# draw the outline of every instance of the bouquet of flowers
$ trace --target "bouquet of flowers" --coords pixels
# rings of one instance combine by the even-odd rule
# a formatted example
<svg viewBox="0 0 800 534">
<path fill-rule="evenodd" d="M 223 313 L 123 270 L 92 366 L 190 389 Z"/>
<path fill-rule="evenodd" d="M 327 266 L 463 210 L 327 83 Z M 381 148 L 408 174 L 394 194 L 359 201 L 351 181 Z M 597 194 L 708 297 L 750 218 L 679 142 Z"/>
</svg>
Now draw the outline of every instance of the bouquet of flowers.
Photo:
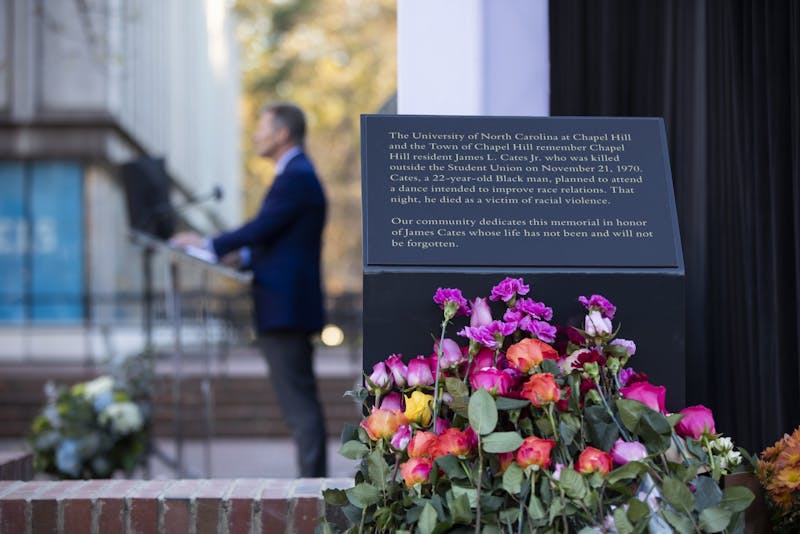
<svg viewBox="0 0 800 534">
<path fill-rule="evenodd" d="M 41 413 L 34 420 L 29 440 L 34 452 L 34 466 L 36 470 L 69 479 L 110 477 L 116 470 L 132 471 L 142 460 L 147 449 L 147 436 L 145 430 L 147 411 L 146 407 L 134 401 L 122 382 L 111 376 L 105 375 L 90 381 L 68 387 L 55 387 L 49 383 L 47 390 L 48 401 Z"/>
<path fill-rule="evenodd" d="M 790 435 L 786 435 L 773 446 L 763 451 L 759 459 L 757 474 L 762 485 L 765 490 L 774 532 L 790 534 L 800 531 L 800 427 Z"/>
<path fill-rule="evenodd" d="M 352 525 L 351 532 L 453 532 L 566 533 L 701 532 L 738 531 L 743 527 L 743 512 L 754 497 L 746 488 L 719 489 L 719 478 L 742 461 L 729 438 L 718 435 L 710 409 L 694 405 L 672 415 L 665 410 L 666 388 L 649 383 L 647 376 L 627 366 L 637 352 L 635 342 L 618 337 L 612 322 L 617 308 L 602 295 L 578 298 L 587 311 L 582 325 L 560 329 L 552 325 L 553 309 L 529 297 L 530 287 L 521 279 L 506 278 L 491 290 L 490 296 L 468 302 L 458 289 L 439 289 L 433 299 L 444 311 L 440 334 L 429 357 L 418 356 L 405 363 L 397 353 L 376 364 L 361 390 L 348 393 L 364 405 L 364 420 L 344 429 L 341 455 L 361 462 L 352 489 L 325 491 L 326 502 L 340 506 Z M 451 331 L 464 340 L 460 345 L 452 336 Z"/>
</svg>

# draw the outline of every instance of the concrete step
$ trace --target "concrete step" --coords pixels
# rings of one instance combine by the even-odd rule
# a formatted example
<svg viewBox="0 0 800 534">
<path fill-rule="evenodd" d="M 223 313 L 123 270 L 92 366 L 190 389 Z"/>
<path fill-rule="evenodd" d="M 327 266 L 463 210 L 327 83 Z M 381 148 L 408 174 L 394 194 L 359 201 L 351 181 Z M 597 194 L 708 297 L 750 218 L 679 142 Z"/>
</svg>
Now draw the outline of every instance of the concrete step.
<svg viewBox="0 0 800 534">
<path fill-rule="evenodd" d="M 288 437 L 288 430 L 281 418 L 276 396 L 268 377 L 267 366 L 256 353 L 244 351 L 224 363 L 211 366 L 193 359 L 183 363 L 180 375 L 176 376 L 174 363 L 167 361 L 158 361 L 153 390 L 154 411 L 152 420 L 154 435 L 158 437 L 170 437 L 181 431 L 186 438 L 221 437 Z M 45 403 L 44 387 L 48 381 L 68 385 L 88 380 L 103 373 L 101 369 L 93 369 L 80 365 L 44 365 L 0 365 L 0 438 L 20 437 L 28 433 L 31 423 Z M 351 399 L 343 397 L 344 392 L 353 388 L 360 380 L 360 357 L 354 363 L 352 355 L 343 351 L 318 351 L 315 361 L 319 395 L 323 404 L 328 436 L 338 436 L 345 423 L 358 423 L 360 416 L 358 408 Z M 174 395 L 176 379 L 180 382 L 180 402 L 176 402 Z M 180 428 L 176 422 L 176 416 L 180 417 Z"/>
</svg>

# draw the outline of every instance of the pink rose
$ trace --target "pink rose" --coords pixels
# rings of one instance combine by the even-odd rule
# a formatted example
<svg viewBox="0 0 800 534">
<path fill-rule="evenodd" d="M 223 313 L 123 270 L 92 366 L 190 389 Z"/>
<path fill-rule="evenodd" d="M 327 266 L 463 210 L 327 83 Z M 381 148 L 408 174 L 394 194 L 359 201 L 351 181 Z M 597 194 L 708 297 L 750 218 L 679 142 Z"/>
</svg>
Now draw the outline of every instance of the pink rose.
<svg viewBox="0 0 800 534">
<path fill-rule="evenodd" d="M 439 340 L 433 345 L 437 355 L 441 344 L 441 353 L 442 351 L 440 367 L 443 369 L 448 369 L 457 366 L 463 361 L 464 357 L 462 350 L 455 341 L 446 338 L 442 340 L 440 345 Z"/>
<path fill-rule="evenodd" d="M 392 374 L 393 379 L 396 385 L 400 388 L 405 387 L 407 380 L 407 374 L 408 370 L 406 365 L 402 360 L 400 354 L 391 354 L 385 363 Z"/>
<path fill-rule="evenodd" d="M 382 400 L 380 406 L 381 409 L 391 410 L 403 412 L 404 410 L 402 403 L 402 394 L 398 392 L 394 391 L 387 394 Z"/>
<path fill-rule="evenodd" d="M 647 382 L 637 382 L 620 389 L 620 392 L 624 398 L 629 399 L 636 400 L 646 405 L 651 409 L 665 414 L 665 401 L 666 389 L 662 386 L 655 386 Z"/>
<path fill-rule="evenodd" d="M 428 359 L 422 356 L 419 356 L 413 359 L 408 362 L 407 384 L 409 387 L 426 386 L 434 384 L 434 377 Z"/>
<path fill-rule="evenodd" d="M 678 413 L 685 415 L 676 425 L 675 428 L 676 433 L 683 437 L 690 437 L 698 441 L 703 434 L 716 434 L 715 424 L 712 411 L 703 405 L 698 405 L 685 408 Z"/>
<path fill-rule="evenodd" d="M 384 362 L 379 362 L 373 366 L 373 371 L 366 380 L 366 389 L 370 392 L 382 392 L 391 388 L 393 380 L 389 371 Z"/>
<path fill-rule="evenodd" d="M 491 311 L 486 298 L 476 298 L 472 305 L 472 311 L 470 319 L 470 326 L 474 328 L 490 324 L 493 320 L 491 313 Z"/>
<path fill-rule="evenodd" d="M 390 441 L 391 446 L 396 450 L 401 451 L 405 450 L 412 437 L 411 427 L 408 425 L 400 425 L 397 430 L 397 431 Z"/>
<path fill-rule="evenodd" d="M 644 445 L 637 441 L 631 442 L 627 442 L 621 439 L 617 439 L 610 452 L 613 460 L 618 465 L 624 465 L 629 462 L 644 459 L 648 454 Z"/>
<path fill-rule="evenodd" d="M 494 367 L 487 367 L 470 374 L 470 383 L 474 391 L 481 388 L 498 395 L 505 395 L 513 384 L 513 378 L 508 374 L 501 371 Z"/>
</svg>

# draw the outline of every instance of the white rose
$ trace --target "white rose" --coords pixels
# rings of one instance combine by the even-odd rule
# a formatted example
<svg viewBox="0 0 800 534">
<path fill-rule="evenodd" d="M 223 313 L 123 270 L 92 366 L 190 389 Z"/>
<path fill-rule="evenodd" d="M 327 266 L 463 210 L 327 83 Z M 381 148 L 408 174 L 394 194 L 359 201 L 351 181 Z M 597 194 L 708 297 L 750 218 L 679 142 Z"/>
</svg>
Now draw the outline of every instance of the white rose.
<svg viewBox="0 0 800 534">
<path fill-rule="evenodd" d="M 604 318 L 600 312 L 596 310 L 592 310 L 585 318 L 585 330 L 588 335 L 592 337 L 606 335 L 612 333 L 612 325 L 610 319 Z"/>
<path fill-rule="evenodd" d="M 99 419 L 102 424 L 110 424 L 113 431 L 123 435 L 132 433 L 141 429 L 144 423 L 143 417 L 137 405 L 131 402 L 118 402 L 110 405 L 104 409 L 99 416 Z"/>
<path fill-rule="evenodd" d="M 111 391 L 114 385 L 114 380 L 109 376 L 101 376 L 91 381 L 86 383 L 84 387 L 84 397 L 90 400 L 101 394 Z"/>
</svg>

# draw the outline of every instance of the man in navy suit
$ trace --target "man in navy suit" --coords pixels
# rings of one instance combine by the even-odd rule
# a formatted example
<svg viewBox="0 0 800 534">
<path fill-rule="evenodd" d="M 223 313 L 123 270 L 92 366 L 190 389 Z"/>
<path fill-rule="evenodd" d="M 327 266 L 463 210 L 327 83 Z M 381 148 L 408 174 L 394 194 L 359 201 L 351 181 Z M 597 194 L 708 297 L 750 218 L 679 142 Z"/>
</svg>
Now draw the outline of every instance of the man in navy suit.
<svg viewBox="0 0 800 534">
<path fill-rule="evenodd" d="M 205 243 L 220 259 L 237 251 L 244 252 L 244 265 L 252 270 L 255 323 L 259 346 L 267 360 L 273 386 L 276 390 L 284 419 L 291 428 L 297 449 L 301 477 L 326 477 L 326 431 L 312 366 L 312 335 L 320 330 L 324 323 L 323 295 L 320 272 L 321 238 L 326 216 L 326 198 L 313 166 L 303 150 L 306 128 L 304 113 L 292 104 L 272 104 L 262 110 L 253 136 L 254 148 L 258 154 L 275 162 L 276 176 L 255 217 L 236 229 L 217 236 Z M 180 233 L 171 240 L 176 246 L 197 245 L 197 235 Z"/>
</svg>

